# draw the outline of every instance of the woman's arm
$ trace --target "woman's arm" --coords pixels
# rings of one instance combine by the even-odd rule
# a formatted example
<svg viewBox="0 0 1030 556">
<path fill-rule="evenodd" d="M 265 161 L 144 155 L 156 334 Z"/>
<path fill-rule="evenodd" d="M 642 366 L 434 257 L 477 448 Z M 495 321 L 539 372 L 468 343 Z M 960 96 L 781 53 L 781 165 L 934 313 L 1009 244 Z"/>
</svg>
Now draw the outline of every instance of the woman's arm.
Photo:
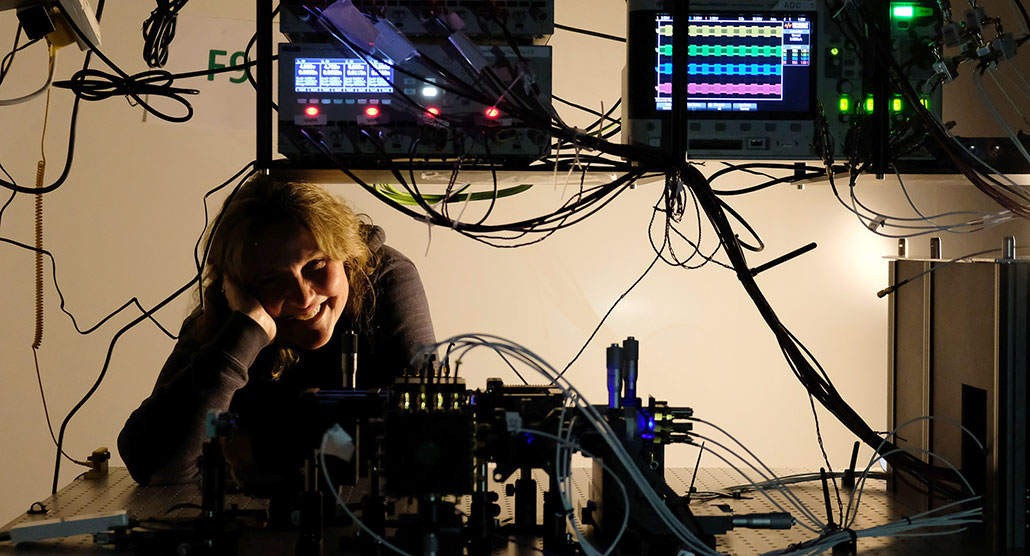
<svg viewBox="0 0 1030 556">
<path fill-rule="evenodd" d="M 372 357 L 364 357 L 359 353 L 359 374 L 365 375 L 363 381 L 359 375 L 359 382 L 367 386 L 386 386 L 392 378 L 411 366 L 410 359 L 422 348 L 436 342 L 428 300 L 417 269 L 410 259 L 388 245 L 382 245 L 381 262 L 374 276 L 374 286 L 375 292 L 372 311 L 370 348 Z"/>
<path fill-rule="evenodd" d="M 243 313 L 233 312 L 219 331 L 210 341 L 203 343 L 195 338 L 189 319 L 184 325 L 178 342 L 163 366 L 152 394 L 130 415 L 118 438 L 119 451 L 132 477 L 140 484 L 179 483 L 193 480 L 198 472 L 197 460 L 205 439 L 204 421 L 207 413 L 226 411 L 235 393 L 248 382 L 248 370 L 261 350 L 270 341 L 263 327 Z"/>
</svg>

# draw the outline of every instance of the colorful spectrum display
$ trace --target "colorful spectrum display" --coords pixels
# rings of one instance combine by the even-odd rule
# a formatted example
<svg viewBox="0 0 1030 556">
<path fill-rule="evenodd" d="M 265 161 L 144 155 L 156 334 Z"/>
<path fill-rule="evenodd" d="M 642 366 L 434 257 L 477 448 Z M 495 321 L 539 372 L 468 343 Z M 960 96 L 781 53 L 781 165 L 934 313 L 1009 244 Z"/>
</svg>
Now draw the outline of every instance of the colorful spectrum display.
<svg viewBox="0 0 1030 556">
<path fill-rule="evenodd" d="M 802 110 L 808 104 L 809 72 L 812 50 L 812 30 L 810 18 L 804 14 L 764 15 L 753 14 L 728 16 L 712 14 L 690 16 L 688 56 L 688 110 L 726 111 L 728 105 L 733 110 L 760 111 L 764 105 L 768 109 Z M 656 109 L 671 110 L 672 92 L 673 21 L 671 15 L 659 15 L 656 19 Z M 786 98 L 796 93 L 803 94 L 804 99 Z M 792 103 L 787 107 L 775 105 L 783 102 Z"/>
</svg>

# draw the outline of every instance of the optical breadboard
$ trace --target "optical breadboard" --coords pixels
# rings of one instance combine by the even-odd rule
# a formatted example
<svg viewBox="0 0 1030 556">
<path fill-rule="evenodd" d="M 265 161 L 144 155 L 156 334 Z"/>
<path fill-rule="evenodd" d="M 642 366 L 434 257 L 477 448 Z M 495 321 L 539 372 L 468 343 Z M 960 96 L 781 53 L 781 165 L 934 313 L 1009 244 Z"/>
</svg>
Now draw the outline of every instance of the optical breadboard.
<svg viewBox="0 0 1030 556">
<path fill-rule="evenodd" d="M 470 100 L 424 61 L 426 57 L 469 84 L 482 84 L 482 80 L 450 45 L 419 45 L 420 55 L 398 65 L 388 60 L 362 56 L 330 44 L 282 44 L 279 50 L 279 153 L 298 161 L 322 160 L 328 154 L 354 160 L 388 157 L 407 159 L 451 159 L 461 157 L 534 160 L 545 154 L 550 146 L 550 135 L 491 104 Z M 545 46 L 521 46 L 518 53 L 525 62 L 521 78 L 515 69 L 518 57 L 512 47 L 482 46 L 477 49 L 501 83 L 522 95 L 536 96 L 545 107 L 551 106 L 551 49 Z"/>
<path fill-rule="evenodd" d="M 673 97 L 686 98 L 688 156 L 697 159 L 768 159 L 801 160 L 819 158 L 814 144 L 817 114 L 824 113 L 837 158 L 852 141 L 859 128 L 870 119 L 876 105 L 889 110 L 892 130 L 908 126 L 916 111 L 894 90 L 885 102 L 873 104 L 873 85 L 862 65 L 867 56 L 858 45 L 846 38 L 827 5 L 808 0 L 752 1 L 729 3 L 696 0 L 689 5 L 687 91 L 673 95 L 674 3 L 660 0 L 628 0 L 627 64 L 624 73 L 623 133 L 625 142 L 662 148 L 671 144 L 671 121 Z M 890 45 L 910 84 L 922 95 L 922 104 L 939 119 L 941 112 L 941 88 L 927 90 L 926 84 L 933 75 L 933 59 L 928 45 L 935 40 L 940 17 L 936 4 L 904 4 L 915 7 L 911 16 L 890 17 Z M 924 149 L 907 152 L 906 158 L 931 157 Z"/>
<path fill-rule="evenodd" d="M 519 1 L 515 0 L 438 0 L 431 2 L 413 2 L 409 0 L 354 0 L 353 5 L 364 13 L 388 20 L 408 37 L 445 37 L 457 30 L 477 39 L 493 38 L 506 41 L 508 37 L 522 41 L 554 34 L 554 0 Z M 286 0 L 281 3 L 280 31 L 295 40 L 314 42 L 312 35 L 325 34 L 325 29 L 316 20 L 314 14 L 334 3 L 327 0 Z"/>
</svg>

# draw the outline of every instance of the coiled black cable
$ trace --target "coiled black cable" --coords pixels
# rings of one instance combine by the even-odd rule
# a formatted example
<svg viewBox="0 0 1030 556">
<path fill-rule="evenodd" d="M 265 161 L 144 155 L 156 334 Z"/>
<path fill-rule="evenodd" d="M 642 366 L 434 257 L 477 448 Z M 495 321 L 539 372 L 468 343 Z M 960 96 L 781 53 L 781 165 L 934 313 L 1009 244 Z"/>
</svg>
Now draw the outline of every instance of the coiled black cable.
<svg viewBox="0 0 1030 556">
<path fill-rule="evenodd" d="M 149 70 L 130 75 L 121 74 L 117 75 L 93 69 L 85 69 L 77 72 L 68 80 L 54 82 L 55 87 L 69 89 L 80 99 L 94 101 L 102 100 L 115 96 L 128 96 L 134 99 L 149 112 L 160 119 L 176 123 L 185 122 L 192 118 L 194 111 L 192 105 L 181 95 L 190 94 L 197 94 L 199 90 L 173 87 L 174 75 L 165 70 Z M 160 96 L 173 100 L 187 109 L 184 115 L 170 115 L 155 109 L 140 97 L 148 95 Z"/>
<path fill-rule="evenodd" d="M 157 0 L 157 6 L 143 25 L 142 30 L 144 40 L 143 57 L 149 68 L 161 68 L 167 63 L 169 52 L 169 46 L 175 35 L 177 17 L 178 13 L 186 4 L 189 0 Z"/>
</svg>

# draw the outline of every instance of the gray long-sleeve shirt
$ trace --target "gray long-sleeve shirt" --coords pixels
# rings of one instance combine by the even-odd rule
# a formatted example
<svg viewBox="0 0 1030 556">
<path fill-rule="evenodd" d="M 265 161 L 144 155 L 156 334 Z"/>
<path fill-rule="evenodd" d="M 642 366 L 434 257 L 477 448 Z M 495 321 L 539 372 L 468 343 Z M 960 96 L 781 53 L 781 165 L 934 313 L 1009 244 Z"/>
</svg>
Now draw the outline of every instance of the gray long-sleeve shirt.
<svg viewBox="0 0 1030 556">
<path fill-rule="evenodd" d="M 199 475 L 197 460 L 205 439 L 204 420 L 208 412 L 232 411 L 238 415 L 240 425 L 252 438 L 254 459 L 281 462 L 296 449 L 305 423 L 300 421 L 295 405 L 300 393 L 310 388 L 340 388 L 341 333 L 352 328 L 359 330 L 358 386 L 364 388 L 383 387 L 408 366 L 411 358 L 420 348 L 435 342 L 428 302 L 418 273 L 411 260 L 382 242 L 383 234 L 378 229 L 371 234 L 371 248 L 380 255 L 373 277 L 374 300 L 368 298 L 364 310 L 372 312 L 366 324 L 348 323 L 344 317 L 337 323 L 332 340 L 317 350 L 300 352 L 299 361 L 274 381 L 271 376 L 275 345 L 264 347 L 268 337 L 259 325 L 241 312 L 232 313 L 215 336 L 207 342 L 198 339 L 189 319 L 184 323 L 179 340 L 163 366 L 152 393 L 129 417 L 118 438 L 118 449 L 132 477 L 141 484 L 188 482 Z"/>
</svg>

